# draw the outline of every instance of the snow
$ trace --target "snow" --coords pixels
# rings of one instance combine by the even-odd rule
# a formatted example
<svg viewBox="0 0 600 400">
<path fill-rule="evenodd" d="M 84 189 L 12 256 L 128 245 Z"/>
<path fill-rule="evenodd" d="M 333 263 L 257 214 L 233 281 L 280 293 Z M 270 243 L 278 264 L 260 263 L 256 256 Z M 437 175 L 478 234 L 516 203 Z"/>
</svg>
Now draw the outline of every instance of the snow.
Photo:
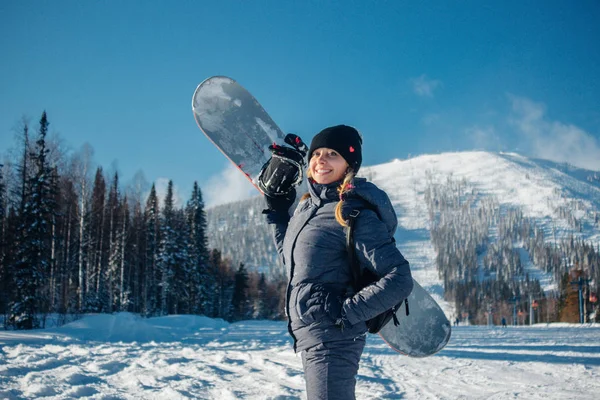
<svg viewBox="0 0 600 400">
<path fill-rule="evenodd" d="M 91 315 L 58 328 L 30 331 L 0 331 L 0 399 L 25 399 L 34 398 L 57 399 L 85 398 L 96 399 L 305 399 L 301 359 L 293 353 L 285 322 L 261 321 L 245 321 L 232 324 L 204 317 L 179 315 L 146 319 L 127 313 L 110 315 Z M 600 325 L 541 324 L 533 326 L 507 327 L 455 327 L 449 345 L 435 356 L 423 359 L 409 358 L 395 353 L 376 335 L 369 335 L 358 376 L 357 395 L 359 399 L 401 398 L 406 399 L 497 399 L 516 398 L 539 399 L 595 399 L 600 389 Z"/>
</svg>

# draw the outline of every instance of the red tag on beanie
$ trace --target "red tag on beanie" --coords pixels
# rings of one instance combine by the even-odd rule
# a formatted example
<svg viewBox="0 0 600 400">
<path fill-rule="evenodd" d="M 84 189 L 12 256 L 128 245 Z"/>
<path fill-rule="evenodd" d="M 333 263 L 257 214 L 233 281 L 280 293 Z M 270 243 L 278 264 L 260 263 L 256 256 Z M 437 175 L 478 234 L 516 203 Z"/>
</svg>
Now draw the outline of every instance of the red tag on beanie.
<svg viewBox="0 0 600 400">
<path fill-rule="evenodd" d="M 349 150 L 352 154 L 355 150 L 354 147 L 350 146 L 349 149 Z"/>
</svg>

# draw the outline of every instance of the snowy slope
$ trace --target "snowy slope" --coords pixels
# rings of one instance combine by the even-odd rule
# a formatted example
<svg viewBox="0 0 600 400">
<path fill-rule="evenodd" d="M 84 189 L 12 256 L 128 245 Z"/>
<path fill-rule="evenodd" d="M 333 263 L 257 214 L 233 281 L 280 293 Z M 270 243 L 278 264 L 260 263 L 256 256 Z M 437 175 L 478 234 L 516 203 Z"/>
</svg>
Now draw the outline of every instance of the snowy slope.
<svg viewBox="0 0 600 400">
<path fill-rule="evenodd" d="M 285 322 L 250 321 L 231 324 L 202 317 L 178 316 L 145 319 L 126 313 L 112 315 L 92 315 L 59 328 L 26 332 L 0 331 L 0 399 L 168 399 L 304 399 L 304 383 L 300 356 L 294 355 Z M 423 359 L 410 358 L 396 354 L 376 335 L 369 335 L 358 376 L 357 393 L 358 399 L 500 399 L 513 398 L 536 399 L 596 399 L 600 390 L 600 326 L 556 324 L 506 328 L 455 327 L 450 344 L 435 356 Z"/>
<path fill-rule="evenodd" d="M 429 175 L 439 183 L 443 183 L 449 177 L 456 180 L 466 179 L 469 185 L 478 191 L 481 196 L 495 196 L 502 205 L 510 205 L 522 208 L 526 216 L 535 218 L 542 222 L 552 220 L 562 232 L 570 233 L 571 230 L 555 210 L 559 206 L 572 206 L 574 201 L 578 202 L 582 208 L 578 216 L 584 219 L 589 229 L 583 230 L 583 237 L 594 242 L 600 242 L 600 229 L 593 227 L 593 211 L 600 212 L 600 181 L 596 180 L 591 182 L 587 180 L 594 172 L 544 160 L 535 160 L 511 153 L 470 152 L 436 154 L 426 155 L 406 160 L 396 160 L 389 163 L 367 168 L 362 173 L 387 190 L 396 203 L 401 225 L 407 229 L 427 229 L 427 214 L 423 196 Z"/>
<path fill-rule="evenodd" d="M 508 208 L 520 208 L 525 217 L 532 218 L 537 226 L 544 230 L 546 241 L 560 240 L 572 234 L 579 236 L 596 245 L 600 242 L 600 224 L 594 222 L 595 213 L 600 214 L 600 173 L 544 160 L 534 160 L 514 153 L 459 152 L 420 156 L 405 160 L 397 160 L 384 164 L 362 168 L 360 175 L 365 176 L 387 191 L 395 207 L 399 218 L 399 227 L 396 237 L 399 248 L 410 262 L 415 278 L 436 298 L 450 318 L 456 316 L 453 307 L 442 299 L 444 290 L 435 265 L 435 252 L 430 239 L 430 226 L 425 199 L 425 190 L 430 185 L 443 185 L 449 180 L 465 182 L 465 189 L 480 199 L 493 197 L 504 211 Z M 283 267 L 277 261 L 277 255 L 272 243 L 271 230 L 262 218 L 263 200 L 258 197 L 244 201 L 220 206 L 207 211 L 209 242 L 210 246 L 221 250 L 224 255 L 261 271 L 281 271 Z M 522 249 L 518 249 L 524 269 L 531 277 L 539 280 L 543 288 L 551 291 L 556 285 L 551 274 L 542 273 L 529 259 L 528 253 Z M 566 213 L 581 222 L 582 229 L 579 233 L 565 217 Z"/>
<path fill-rule="evenodd" d="M 480 197 L 494 196 L 502 207 L 512 207 L 521 208 L 525 217 L 533 218 L 538 226 L 542 227 L 551 239 L 554 233 L 557 240 L 573 233 L 597 245 L 600 241 L 600 228 L 594 224 L 594 211 L 600 212 L 600 180 L 587 180 L 594 172 L 542 160 L 534 160 L 515 154 L 483 152 L 461 152 L 433 155 L 425 155 L 406 160 L 395 160 L 386 164 L 362 168 L 361 173 L 385 190 L 390 196 L 399 217 L 399 230 L 396 237 L 399 248 L 410 262 L 416 280 L 437 298 L 449 317 L 454 315 L 453 308 L 442 300 L 443 288 L 435 266 L 435 252 L 430 241 L 428 213 L 424 195 L 428 184 L 444 184 L 449 178 L 456 181 L 466 180 L 466 188 Z M 561 207 L 572 209 L 577 218 L 583 221 L 583 229 L 581 233 L 574 231 L 557 210 Z M 553 283 L 550 276 L 542 273 L 526 259 L 522 260 L 531 276 L 539 279 L 544 287 L 551 288 Z"/>
</svg>

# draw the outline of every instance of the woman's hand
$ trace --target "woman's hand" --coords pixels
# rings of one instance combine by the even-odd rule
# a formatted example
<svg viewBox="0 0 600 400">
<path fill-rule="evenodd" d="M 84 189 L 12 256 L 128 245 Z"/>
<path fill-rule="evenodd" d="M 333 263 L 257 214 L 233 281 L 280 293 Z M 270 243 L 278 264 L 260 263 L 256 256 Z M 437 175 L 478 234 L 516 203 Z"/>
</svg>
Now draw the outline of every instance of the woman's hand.
<svg viewBox="0 0 600 400">
<path fill-rule="evenodd" d="M 287 134 L 284 141 L 291 146 L 283 146 L 275 144 L 268 147 L 272 155 L 268 162 L 264 164 L 259 174 L 257 182 L 260 189 L 266 196 L 277 198 L 288 194 L 294 187 L 302 182 L 303 176 L 303 170 L 305 166 L 306 146 L 298 136 L 291 134 Z"/>
<path fill-rule="evenodd" d="M 342 331 L 347 328 L 351 328 L 352 326 L 346 317 L 345 313 L 343 309 L 343 304 L 345 299 L 340 296 L 336 296 L 331 293 L 328 293 L 325 302 L 325 308 L 327 313 L 331 318 L 336 326 Z"/>
</svg>

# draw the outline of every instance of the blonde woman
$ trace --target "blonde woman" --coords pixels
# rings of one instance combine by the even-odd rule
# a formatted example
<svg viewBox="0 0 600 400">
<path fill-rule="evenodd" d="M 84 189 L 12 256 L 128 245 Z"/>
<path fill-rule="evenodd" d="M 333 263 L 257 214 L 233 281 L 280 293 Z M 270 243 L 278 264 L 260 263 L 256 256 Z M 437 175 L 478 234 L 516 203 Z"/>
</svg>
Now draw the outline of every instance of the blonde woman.
<svg viewBox="0 0 600 400">
<path fill-rule="evenodd" d="M 366 321 L 393 307 L 410 294 L 413 284 L 409 264 L 397 248 L 393 238 L 397 225 L 397 216 L 386 193 L 364 179 L 355 177 L 362 163 L 362 138 L 355 128 L 343 124 L 324 129 L 313 138 L 308 153 L 308 193 L 303 196 L 291 218 L 288 210 L 294 202 L 296 193 L 292 185 L 286 193 L 265 190 L 268 209 L 264 211 L 268 222 L 274 226 L 274 235 L 277 248 L 289 275 L 286 303 L 289 332 L 293 339 L 294 350 L 301 353 L 308 399 L 354 399 L 356 378 L 367 332 Z M 362 270 L 368 269 L 381 279 L 357 292 L 353 288 L 353 281 L 345 237 L 347 214 L 355 208 L 361 211 L 355 222 L 354 231 L 355 250 Z M 303 151 L 298 145 L 295 149 L 275 149 L 273 161 L 270 166 L 271 186 L 281 188 L 274 180 L 297 181 L 298 173 L 285 179 L 273 171 L 287 171 L 282 175 L 289 175 L 290 165 L 281 167 L 281 160 L 292 159 L 292 165 L 302 165 Z"/>
</svg>

